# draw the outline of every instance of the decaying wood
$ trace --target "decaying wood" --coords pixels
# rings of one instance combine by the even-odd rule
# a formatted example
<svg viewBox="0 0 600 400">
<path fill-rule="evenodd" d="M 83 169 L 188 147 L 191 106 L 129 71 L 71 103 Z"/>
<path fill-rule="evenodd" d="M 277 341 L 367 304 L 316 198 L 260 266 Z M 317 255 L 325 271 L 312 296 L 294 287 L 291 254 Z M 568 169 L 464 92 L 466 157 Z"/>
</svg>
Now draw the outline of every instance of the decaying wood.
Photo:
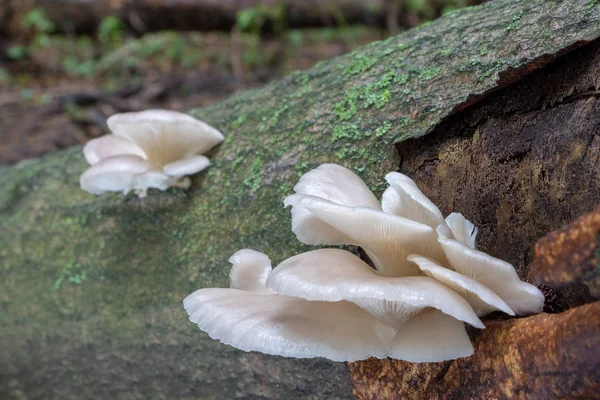
<svg viewBox="0 0 600 400">
<path fill-rule="evenodd" d="M 290 193 L 300 174 L 325 162 L 336 162 L 353 169 L 379 194 L 385 185 L 383 177 L 389 171 L 399 169 L 414 178 L 444 213 L 458 210 L 481 227 L 479 247 L 516 265 L 523 275 L 535 240 L 592 209 L 597 201 L 598 142 L 594 135 L 599 117 L 596 95 L 569 97 L 548 92 L 553 87 L 564 88 L 556 68 L 597 52 L 597 43 L 589 44 L 600 36 L 600 6 L 589 7 L 589 1 L 497 0 L 477 8 L 456 12 L 425 26 L 292 75 L 258 90 L 240 93 L 216 105 L 191 112 L 225 133 L 226 140 L 210 154 L 212 168 L 194 177 L 190 191 L 153 192 L 144 200 L 116 194 L 96 197 L 79 190 L 78 178 L 87 166 L 78 147 L 0 171 L 0 397 L 77 399 L 83 397 L 197 399 L 198 398 L 345 399 L 351 395 L 346 366 L 321 360 L 294 360 L 240 352 L 211 340 L 188 322 L 180 300 L 199 287 L 225 287 L 229 270 L 227 259 L 241 247 L 267 252 L 274 263 L 310 248 L 299 243 L 291 231 L 289 210 L 283 208 L 280 200 Z M 531 319 L 488 321 L 489 330 L 480 331 L 477 347 L 490 343 L 495 352 L 518 359 L 519 348 L 530 353 L 540 368 L 555 366 L 554 345 L 562 344 L 565 391 L 574 398 L 598 382 L 590 366 L 571 357 L 583 354 L 581 344 L 590 356 L 598 324 L 590 325 L 598 304 L 590 304 L 560 314 L 534 316 Z M 371 375 L 381 364 L 375 363 L 361 374 L 352 376 L 362 393 L 370 393 L 382 380 L 400 388 L 405 380 L 418 384 L 432 379 L 427 373 Z M 556 389 L 551 373 L 513 368 L 532 388 L 546 386 L 546 394 Z M 517 92 L 509 86 L 538 68 L 538 78 Z M 585 76 L 582 62 L 563 68 L 566 76 Z M 572 83 L 566 96 L 578 95 L 591 90 Z M 462 370 L 475 385 L 482 370 Z M 550 332 L 529 335 L 547 323 L 556 327 Z M 500 384 L 518 396 L 520 387 Z M 510 347 L 512 338 L 525 347 Z M 445 389 L 443 373 L 435 373 Z M 483 368 L 484 360 L 473 366 Z"/>
<path fill-rule="evenodd" d="M 350 364 L 350 372 L 354 386 L 354 394 L 357 400 L 408 399 L 537 399 L 541 400 L 558 399 L 575 399 L 588 400 L 600 398 L 600 301 L 591 304 L 580 306 L 560 314 L 543 314 L 525 318 L 502 321 L 485 321 L 486 327 L 474 340 L 474 356 L 447 362 L 415 364 L 396 360 L 381 360 L 371 359 Z"/>
<path fill-rule="evenodd" d="M 538 241 L 535 248 L 536 253 L 530 273 L 536 281 L 541 282 L 557 290 L 575 283 L 581 283 L 589 289 L 591 296 L 597 300 L 600 296 L 600 206 L 594 210 L 582 216 L 572 223 L 559 230 L 553 232 Z"/>
</svg>

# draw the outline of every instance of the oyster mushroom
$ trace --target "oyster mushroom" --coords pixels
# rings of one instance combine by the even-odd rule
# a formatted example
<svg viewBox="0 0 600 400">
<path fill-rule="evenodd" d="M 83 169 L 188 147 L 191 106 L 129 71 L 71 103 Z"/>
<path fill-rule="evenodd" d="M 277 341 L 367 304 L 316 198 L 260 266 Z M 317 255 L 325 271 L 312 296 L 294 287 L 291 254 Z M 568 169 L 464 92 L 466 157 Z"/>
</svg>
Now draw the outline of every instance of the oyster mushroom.
<svg viewBox="0 0 600 400">
<path fill-rule="evenodd" d="M 90 166 L 80 178 L 81 188 L 93 194 L 100 194 L 107 191 L 120 191 L 126 193 L 133 190 L 141 197 L 145 197 L 149 188 L 164 190 L 171 187 L 189 188 L 190 182 L 186 175 L 192 175 L 208 167 L 211 163 L 203 154 L 222 141 L 224 137 L 219 131 L 205 123 L 183 113 L 164 110 L 148 110 L 140 112 L 116 114 L 107 119 L 107 123 L 112 133 L 90 141 L 84 147 L 84 155 Z"/>
</svg>

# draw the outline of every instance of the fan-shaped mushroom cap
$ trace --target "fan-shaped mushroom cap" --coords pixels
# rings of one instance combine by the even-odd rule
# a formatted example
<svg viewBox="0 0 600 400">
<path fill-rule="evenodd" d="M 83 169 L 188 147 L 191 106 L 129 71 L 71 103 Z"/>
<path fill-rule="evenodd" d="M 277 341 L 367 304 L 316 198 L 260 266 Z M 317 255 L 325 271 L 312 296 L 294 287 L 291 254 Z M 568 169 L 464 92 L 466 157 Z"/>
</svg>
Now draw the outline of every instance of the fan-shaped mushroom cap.
<svg viewBox="0 0 600 400">
<path fill-rule="evenodd" d="M 398 329 L 411 317 L 424 308 L 435 308 L 459 320 L 480 328 L 485 327 L 468 303 L 457 293 L 435 280 L 425 276 L 394 278 L 381 276 L 360 259 L 349 252 L 336 249 L 320 249 L 300 254 L 283 261 L 268 277 L 267 287 L 285 295 L 303 298 L 312 301 L 349 301 L 355 303 L 388 325 Z"/>
<path fill-rule="evenodd" d="M 348 244 L 361 246 L 365 250 L 380 272 L 388 276 L 404 276 L 419 275 L 418 270 L 405 258 L 410 254 L 414 253 L 432 256 L 441 254 L 441 249 L 435 239 L 436 235 L 435 231 L 427 225 L 401 217 L 364 207 L 349 207 L 336 204 L 327 200 L 312 196 L 296 194 L 287 197 L 284 201 L 284 205 L 291 205 L 293 210 L 299 210 L 303 213 L 310 213 L 310 218 L 298 218 L 298 214 L 292 214 L 292 230 L 300 241 L 307 244 L 326 244 L 333 245 Z"/>
<path fill-rule="evenodd" d="M 470 356 L 473 352 L 473 347 L 462 322 L 437 310 L 424 310 L 405 323 L 395 336 L 392 343 L 390 357 L 411 362 L 437 362 Z"/>
<path fill-rule="evenodd" d="M 164 166 L 162 170 L 167 175 L 174 177 L 181 177 L 194 174 L 203 170 L 210 166 L 210 162 L 208 158 L 204 156 L 200 155 L 191 156 L 184 159 L 172 162 Z"/>
<path fill-rule="evenodd" d="M 137 175 L 142 174 L 150 170 L 151 166 L 147 161 L 140 157 L 133 155 L 122 155 L 103 159 L 90 167 L 81 175 L 80 180 L 81 188 L 93 194 L 100 194 L 109 191 L 120 191 L 126 193 L 133 189 L 134 181 Z"/>
<path fill-rule="evenodd" d="M 252 250 L 240 250 L 229 259 L 234 265 L 231 274 L 231 286 L 239 289 L 201 289 L 188 296 L 184 301 L 184 306 L 190 317 L 190 321 L 195 323 L 212 338 L 246 351 L 259 351 L 264 353 L 298 358 L 323 357 L 336 361 L 353 361 L 370 357 L 384 358 L 388 354 L 389 344 L 395 333 L 393 329 L 382 324 L 365 311 L 350 302 L 313 302 L 302 299 L 280 295 L 264 287 L 264 280 L 271 267 L 268 257 Z"/>
<path fill-rule="evenodd" d="M 428 276 L 439 281 L 455 291 L 464 297 L 479 316 L 485 315 L 495 310 L 499 310 L 514 316 L 514 313 L 507 304 L 490 289 L 475 280 L 456 272 L 441 266 L 430 259 L 416 255 L 409 255 L 408 260 L 413 262 Z"/>
<path fill-rule="evenodd" d="M 200 153 L 204 153 L 224 140 L 223 135 L 217 130 L 209 125 L 190 116 L 182 113 L 164 110 L 147 110 L 139 112 L 116 114 L 108 118 L 107 124 L 115 136 L 128 140 L 142 149 L 153 166 L 162 167 L 172 162 L 186 158 Z"/>
<path fill-rule="evenodd" d="M 518 315 L 524 315 L 541 312 L 543 308 L 544 297 L 540 290 L 528 283 L 521 281 L 513 266 L 506 262 L 474 249 L 447 236 L 445 226 L 438 227 L 438 240 L 442 246 L 451 267 L 456 271 L 479 282 L 489 288 L 497 295 Z"/>
<path fill-rule="evenodd" d="M 438 225 L 444 221 L 442 214 L 438 208 L 422 193 L 413 180 L 404 175 L 397 172 L 392 172 L 387 174 L 385 178 L 390 186 L 384 192 L 382 196 L 382 209 L 386 213 L 403 217 L 425 224 L 435 229 Z"/>
<path fill-rule="evenodd" d="M 134 155 L 144 159 L 146 159 L 146 155 L 143 150 L 133 143 L 125 139 L 120 138 L 112 134 L 108 134 L 98 138 L 93 139 L 86 143 L 83 149 L 84 156 L 89 164 L 93 165 L 106 158 L 121 155 Z"/>
</svg>

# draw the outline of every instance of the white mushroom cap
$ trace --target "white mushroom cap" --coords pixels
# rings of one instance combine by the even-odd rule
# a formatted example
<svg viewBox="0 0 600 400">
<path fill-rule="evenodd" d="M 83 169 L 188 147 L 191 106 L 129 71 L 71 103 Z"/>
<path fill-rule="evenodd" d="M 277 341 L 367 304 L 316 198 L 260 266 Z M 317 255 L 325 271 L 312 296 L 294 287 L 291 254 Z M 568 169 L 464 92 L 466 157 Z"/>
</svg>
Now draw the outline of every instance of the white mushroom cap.
<svg viewBox="0 0 600 400">
<path fill-rule="evenodd" d="M 473 348 L 465 329 L 464 324 L 448 315 L 436 310 L 424 310 L 405 323 L 393 339 L 390 357 L 411 362 L 437 362 L 470 356 L 473 352 Z"/>
<path fill-rule="evenodd" d="M 271 290 L 266 288 L 266 281 L 272 270 L 271 262 L 268 256 L 263 253 L 250 249 L 242 249 L 232 255 L 229 260 L 232 265 L 230 272 L 230 288 L 255 292 L 276 293 Z"/>
<path fill-rule="evenodd" d="M 525 282 L 521 281 L 512 265 L 504 261 L 491 256 L 486 253 L 473 249 L 466 245 L 448 237 L 446 233 L 445 223 L 437 229 L 438 235 L 438 240 L 442 246 L 451 267 L 456 271 L 479 282 L 489 288 L 497 295 L 518 315 L 524 315 L 541 312 L 543 308 L 544 298 L 543 294 L 534 286 Z"/>
<path fill-rule="evenodd" d="M 412 180 L 400 174 L 388 174 L 389 181 L 395 185 L 386 191 L 387 209 L 395 213 L 382 212 L 380 204 L 366 185 L 356 174 L 346 168 L 332 164 L 325 164 L 305 174 L 294 188 L 296 194 L 289 196 L 284 200 L 284 205 L 292 205 L 292 230 L 302 243 L 316 245 L 333 245 L 348 244 L 360 246 L 366 251 L 380 273 L 390 276 L 404 276 L 419 275 L 418 270 L 405 258 L 412 252 L 445 261 L 445 256 L 436 238 L 435 228 L 426 224 L 441 218 L 441 213 L 418 189 Z M 407 210 L 400 212 L 401 206 Z"/>
<path fill-rule="evenodd" d="M 450 233 L 445 233 L 448 237 L 452 237 L 461 243 L 473 249 L 476 249 L 476 237 L 478 230 L 473 223 L 469 221 L 460 213 L 452 213 L 444 220 L 449 229 Z"/>
<path fill-rule="evenodd" d="M 80 180 L 81 188 L 93 194 L 100 194 L 107 191 L 118 191 L 126 193 L 133 189 L 133 184 L 137 175 L 142 174 L 150 170 L 150 164 L 144 159 L 134 155 L 122 155 L 103 159 L 90 167 L 81 175 Z"/>
<path fill-rule="evenodd" d="M 464 297 L 479 316 L 485 315 L 495 310 L 499 310 L 513 316 L 515 315 L 508 305 L 490 289 L 477 281 L 466 276 L 441 266 L 429 259 L 416 255 L 409 255 L 408 260 L 413 262 L 428 276 L 437 280 L 455 291 Z"/>
<path fill-rule="evenodd" d="M 441 249 L 435 240 L 436 236 L 435 231 L 428 226 L 411 220 L 364 207 L 349 207 L 336 204 L 327 200 L 312 196 L 297 194 L 286 197 L 284 205 L 291 205 L 293 210 L 302 210 L 303 215 L 310 215 L 310 218 L 298 218 L 299 214 L 292 214 L 292 230 L 301 242 L 315 245 L 326 244 L 333 245 L 348 244 L 361 246 L 367 253 L 374 263 L 378 271 L 389 276 L 402 276 L 419 275 L 418 270 L 405 258 L 410 254 L 414 253 L 430 255 L 441 253 Z"/>
<path fill-rule="evenodd" d="M 144 159 L 146 159 L 146 155 L 143 150 L 133 143 L 127 140 L 123 139 L 111 134 L 109 134 L 92 140 L 85 144 L 83 150 L 84 156 L 89 164 L 93 165 L 103 159 L 110 157 L 121 155 L 134 155 Z"/>
<path fill-rule="evenodd" d="M 360 177 L 353 172 L 346 168 L 336 164 L 323 164 L 318 167 L 304 174 L 294 188 L 295 193 L 318 197 L 343 206 L 352 207 L 365 207 L 377 210 L 381 210 L 381 206 L 379 202 L 372 192 Z"/>
<path fill-rule="evenodd" d="M 208 158 L 204 156 L 200 155 L 191 156 L 184 159 L 172 162 L 168 164 L 163 167 L 163 172 L 168 175 L 174 177 L 181 177 L 194 174 L 203 170 L 210 166 L 210 162 Z"/>
<path fill-rule="evenodd" d="M 126 139 L 135 144 L 144 151 L 150 163 L 155 167 L 162 167 L 172 162 L 186 158 L 197 154 L 204 153 L 224 140 L 223 135 L 217 130 L 209 125 L 190 116 L 182 113 L 164 110 L 147 110 L 139 112 L 116 114 L 108 118 L 107 123 L 114 135 Z"/>
<path fill-rule="evenodd" d="M 371 357 L 383 358 L 387 356 L 390 342 L 395 333 L 393 329 L 382 324 L 358 306 L 348 302 L 313 302 L 277 294 L 264 287 L 265 274 L 272 268 L 267 257 L 251 250 L 242 250 L 232 256 L 233 267 L 231 286 L 240 289 L 201 289 L 188 296 L 184 301 L 184 306 L 190 317 L 190 321 L 195 323 L 212 338 L 246 351 L 259 351 L 264 353 L 298 358 L 323 357 L 336 361 L 354 361 Z"/>
<path fill-rule="evenodd" d="M 336 249 L 320 249 L 294 256 L 284 261 L 268 276 L 267 287 L 285 295 L 303 298 L 312 301 L 329 301 L 335 302 L 344 300 L 353 302 L 369 312 L 381 321 L 399 330 L 405 322 L 418 312 L 425 308 L 435 308 L 459 320 L 480 328 L 485 327 L 466 300 L 452 290 L 435 280 L 425 276 L 394 278 L 380 276 L 364 262 L 349 252 Z"/>
<path fill-rule="evenodd" d="M 382 208 L 384 212 L 403 217 L 425 224 L 435 229 L 438 225 L 444 221 L 442 214 L 438 208 L 420 191 L 415 182 L 403 174 L 396 172 L 392 172 L 387 174 L 385 178 L 390 186 L 384 192 L 382 196 Z"/>
</svg>

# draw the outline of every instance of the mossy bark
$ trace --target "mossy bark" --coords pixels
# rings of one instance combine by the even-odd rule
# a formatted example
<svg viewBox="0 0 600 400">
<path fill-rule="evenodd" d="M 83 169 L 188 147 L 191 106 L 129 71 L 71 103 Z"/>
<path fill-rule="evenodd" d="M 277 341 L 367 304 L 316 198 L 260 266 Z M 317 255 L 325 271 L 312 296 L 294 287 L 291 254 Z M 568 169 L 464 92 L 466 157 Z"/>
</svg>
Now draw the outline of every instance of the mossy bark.
<svg viewBox="0 0 600 400">
<path fill-rule="evenodd" d="M 379 194 L 384 186 L 384 173 L 398 169 L 401 160 L 395 144 L 430 133 L 451 115 L 572 49 L 600 37 L 600 6 L 592 1 L 497 1 L 479 7 L 463 10 L 389 40 L 373 44 L 257 90 L 241 93 L 223 103 L 191 112 L 225 132 L 226 141 L 209 155 L 214 165 L 206 172 L 194 177 L 191 191 L 171 190 L 142 199 L 114 194 L 93 197 L 79 189 L 78 176 L 87 168 L 78 147 L 0 171 L 0 394 L 5 397 L 50 398 L 263 398 L 342 399 L 352 395 L 345 365 L 319 360 L 295 360 L 241 352 L 211 340 L 188 321 L 180 301 L 198 287 L 227 286 L 228 256 L 244 246 L 266 252 L 275 262 L 307 249 L 291 234 L 289 213 L 281 203 L 301 174 L 323 162 L 336 162 L 352 168 Z M 460 178 L 447 175 L 448 185 L 461 192 Z"/>
</svg>

